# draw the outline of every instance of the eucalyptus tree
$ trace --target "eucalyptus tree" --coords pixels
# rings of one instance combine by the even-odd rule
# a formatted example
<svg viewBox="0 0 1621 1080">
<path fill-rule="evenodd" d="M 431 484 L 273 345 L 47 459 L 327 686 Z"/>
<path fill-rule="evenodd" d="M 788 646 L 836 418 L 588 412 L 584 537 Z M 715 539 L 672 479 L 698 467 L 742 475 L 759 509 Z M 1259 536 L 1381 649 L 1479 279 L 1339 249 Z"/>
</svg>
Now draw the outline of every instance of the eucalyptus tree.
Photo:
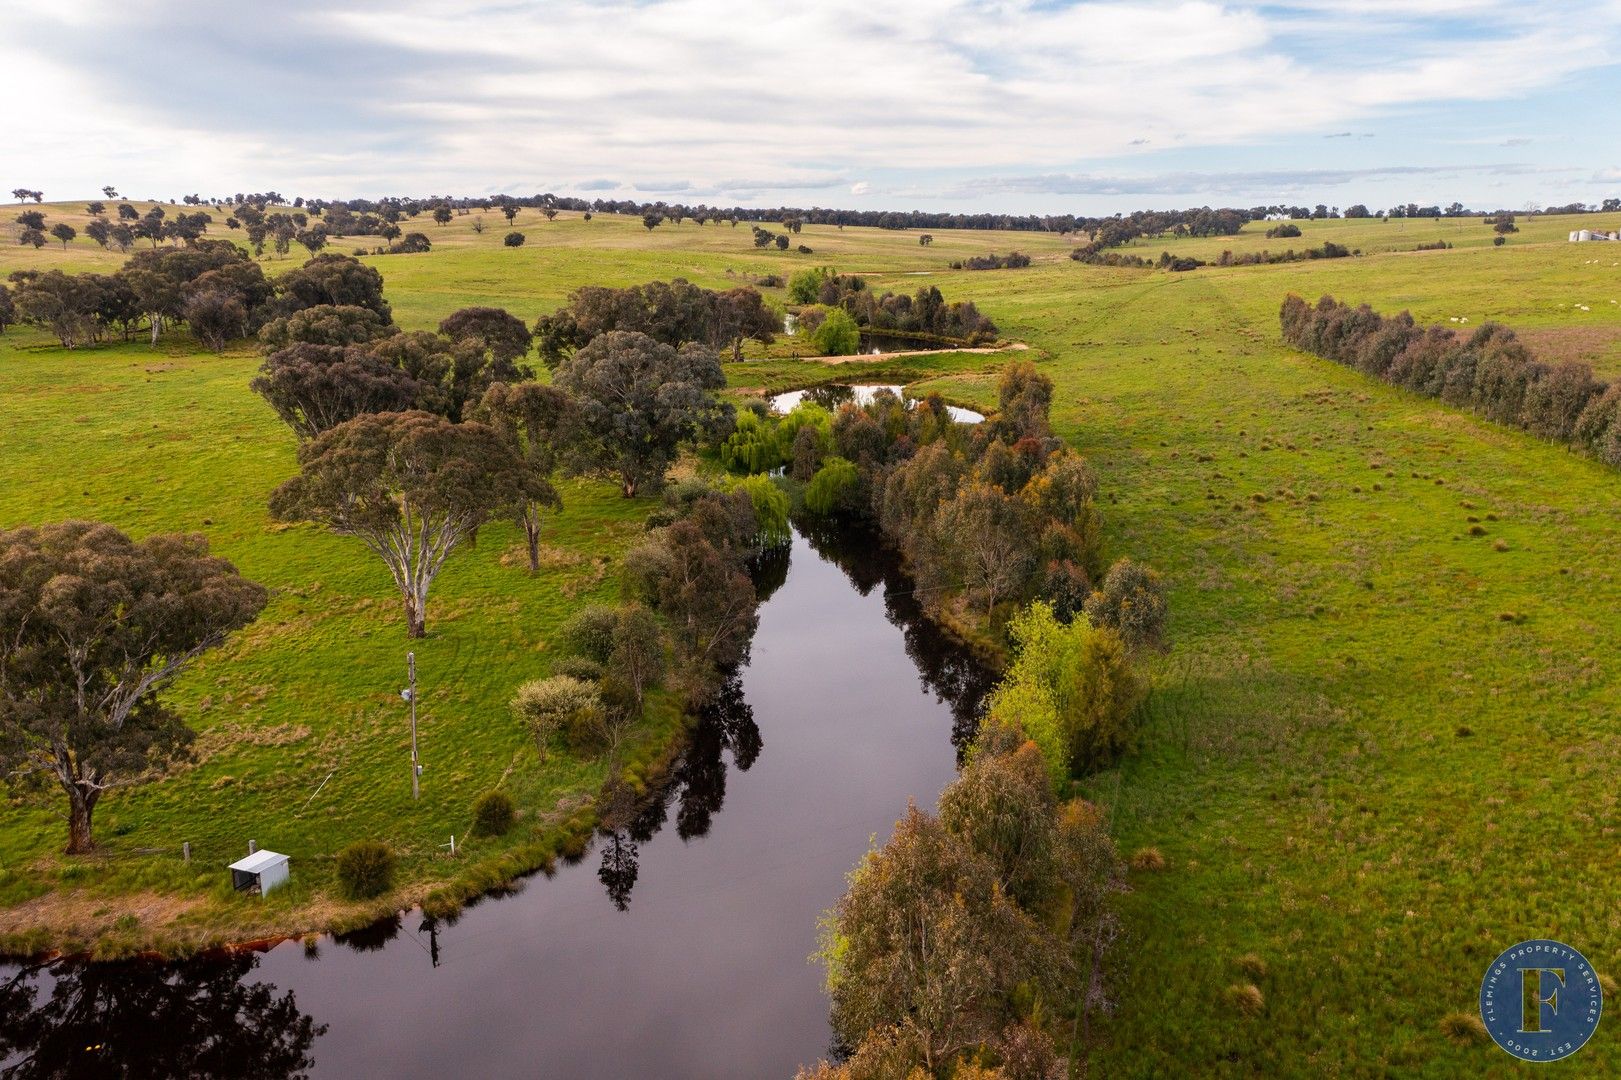
<svg viewBox="0 0 1621 1080">
<path fill-rule="evenodd" d="M 69 854 L 91 851 L 94 808 L 107 791 L 137 782 L 182 753 L 193 733 L 159 698 L 158 692 L 202 655 L 255 618 L 267 602 L 266 589 L 241 577 L 228 561 L 211 555 L 202 536 L 161 534 L 136 542 L 109 524 L 75 521 L 40 527 L 0 531 L 0 773 L 14 789 L 56 783 L 68 798 Z"/>
</svg>

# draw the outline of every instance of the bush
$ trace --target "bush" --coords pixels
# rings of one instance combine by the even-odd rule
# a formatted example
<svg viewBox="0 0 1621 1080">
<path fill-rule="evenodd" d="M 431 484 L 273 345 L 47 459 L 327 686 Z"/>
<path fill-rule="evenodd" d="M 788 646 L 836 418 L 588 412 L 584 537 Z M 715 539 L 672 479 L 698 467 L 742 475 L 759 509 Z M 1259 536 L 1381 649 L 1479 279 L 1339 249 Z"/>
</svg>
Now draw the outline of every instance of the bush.
<svg viewBox="0 0 1621 1080">
<path fill-rule="evenodd" d="M 516 814 L 515 804 L 507 793 L 497 790 L 484 793 L 475 802 L 473 808 L 475 834 L 483 836 L 498 836 L 507 833 L 514 823 Z"/>
<path fill-rule="evenodd" d="M 386 845 L 378 841 L 367 840 L 355 842 L 338 853 L 336 862 L 338 879 L 345 895 L 351 899 L 362 900 L 379 896 L 392 889 L 395 866 L 395 857 Z"/>
<path fill-rule="evenodd" d="M 1473 1013 L 1455 1012 L 1444 1016 L 1439 1025 L 1444 1036 L 1450 1041 L 1459 1045 L 1481 1045 L 1488 1041 L 1490 1036 L 1481 1018 Z"/>
<path fill-rule="evenodd" d="M 1301 237 L 1302 232 L 1298 225 L 1290 223 L 1282 223 L 1267 230 L 1265 235 L 1268 239 Z"/>
<path fill-rule="evenodd" d="M 584 682 L 598 682 L 604 675 L 604 665 L 585 656 L 571 655 L 557 658 L 551 665 L 551 674 L 568 676 Z"/>
<path fill-rule="evenodd" d="M 504 238 L 504 245 L 510 248 L 522 247 L 526 239 L 524 233 L 514 231 L 508 233 Z"/>
<path fill-rule="evenodd" d="M 542 755 L 553 736 L 560 735 L 572 750 L 595 748 L 604 738 L 606 715 L 599 688 L 595 685 L 566 675 L 555 675 L 550 678 L 528 682 L 520 686 L 510 704 L 513 713 L 531 732 Z"/>
<path fill-rule="evenodd" d="M 853 355 L 859 350 L 860 328 L 850 314 L 841 308 L 831 308 L 813 334 L 812 339 L 816 347 L 825 355 Z"/>
<path fill-rule="evenodd" d="M 1252 984 L 1232 984 L 1225 989 L 1223 996 L 1229 1007 L 1242 1015 L 1252 1017 L 1257 1016 L 1264 1011 L 1264 997 L 1259 988 Z"/>
<path fill-rule="evenodd" d="M 1084 609 L 1086 616 L 1096 625 L 1113 628 L 1130 649 L 1162 646 L 1167 615 L 1166 590 L 1159 573 L 1123 557 L 1112 565 L 1099 588 L 1087 598 Z"/>
<path fill-rule="evenodd" d="M 614 632 L 618 619 L 616 608 L 605 605 L 590 605 L 580 610 L 563 625 L 560 635 L 563 644 L 570 652 L 601 664 L 606 664 L 611 656 L 614 644 Z"/>
</svg>

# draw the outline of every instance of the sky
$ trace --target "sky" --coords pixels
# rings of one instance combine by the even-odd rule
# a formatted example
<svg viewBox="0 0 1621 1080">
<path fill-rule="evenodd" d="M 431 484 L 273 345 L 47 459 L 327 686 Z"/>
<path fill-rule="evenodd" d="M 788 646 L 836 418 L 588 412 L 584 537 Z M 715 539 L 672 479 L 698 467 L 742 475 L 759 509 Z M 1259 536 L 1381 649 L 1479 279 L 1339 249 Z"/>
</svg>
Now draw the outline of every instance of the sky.
<svg viewBox="0 0 1621 1080">
<path fill-rule="evenodd" d="M 0 99 L 7 103 L 0 190 L 41 189 L 48 200 L 90 198 L 108 183 L 130 198 L 265 191 L 325 198 L 543 193 L 703 204 L 1095 214 L 1198 205 L 1461 203 L 1484 210 L 1621 197 L 1621 141 L 1614 128 L 1621 95 L 1621 0 L 1382 0 L 1251 3 L 1024 0 L 753 0 L 509 0 L 463 3 L 398 0 L 277 0 L 237 6 L 199 0 L 0 0 Z"/>
</svg>

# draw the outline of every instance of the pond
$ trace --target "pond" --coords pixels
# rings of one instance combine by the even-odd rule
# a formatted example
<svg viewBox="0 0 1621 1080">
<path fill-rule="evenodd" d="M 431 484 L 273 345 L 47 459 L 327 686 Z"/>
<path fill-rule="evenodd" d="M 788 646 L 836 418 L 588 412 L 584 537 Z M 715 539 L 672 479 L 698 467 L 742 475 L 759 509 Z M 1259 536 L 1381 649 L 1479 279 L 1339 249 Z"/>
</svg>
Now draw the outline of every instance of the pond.
<svg viewBox="0 0 1621 1080">
<path fill-rule="evenodd" d="M 862 329 L 859 335 L 858 353 L 864 355 L 911 352 L 946 351 L 968 347 L 966 343 L 949 341 L 930 337 L 919 338 Z M 782 332 L 790 337 L 798 332 L 800 317 L 792 311 L 783 314 Z"/>
<path fill-rule="evenodd" d="M 784 392 L 773 396 L 769 399 L 772 410 L 780 414 L 789 412 L 802 401 L 808 400 L 831 410 L 848 401 L 863 405 L 870 402 L 879 391 L 886 391 L 903 397 L 904 386 L 892 384 L 824 384 L 808 389 Z M 985 418 L 983 414 L 973 410 L 947 404 L 948 415 L 958 422 L 973 424 L 982 422 Z"/>
<path fill-rule="evenodd" d="M 930 807 L 956 770 L 958 748 L 970 735 L 990 674 L 924 619 L 896 562 L 869 533 L 795 532 L 792 546 L 762 568 L 760 625 L 749 660 L 700 723 L 667 791 L 600 836 L 582 861 L 525 881 L 515 894 L 475 903 L 453 922 L 434 923 L 415 913 L 357 934 L 321 938 L 313 954 L 294 941 L 261 952 L 173 965 L 0 965 L 0 1072 L 6 1076 L 109 1075 L 355 1076 L 784 1077 L 828 1052 L 830 1033 L 821 968 L 811 962 L 818 916 L 836 901 L 873 835 L 885 838 L 910 797 Z"/>
</svg>

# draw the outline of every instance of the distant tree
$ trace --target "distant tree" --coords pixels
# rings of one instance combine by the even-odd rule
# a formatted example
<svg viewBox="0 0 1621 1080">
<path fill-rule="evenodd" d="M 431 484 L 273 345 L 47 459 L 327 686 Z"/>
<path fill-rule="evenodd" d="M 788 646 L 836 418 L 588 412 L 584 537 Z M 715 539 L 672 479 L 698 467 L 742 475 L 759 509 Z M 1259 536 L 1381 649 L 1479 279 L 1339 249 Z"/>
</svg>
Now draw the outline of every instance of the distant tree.
<svg viewBox="0 0 1621 1080">
<path fill-rule="evenodd" d="M 527 356 L 532 344 L 532 335 L 524 323 L 503 309 L 494 307 L 475 306 L 458 310 L 440 322 L 437 332 L 455 342 L 476 341 L 498 361 L 511 362 Z"/>
<path fill-rule="evenodd" d="M 513 203 L 509 202 L 502 205 L 502 212 L 509 225 L 513 223 L 519 211 L 519 207 Z"/>
<path fill-rule="evenodd" d="M 729 417 L 729 408 L 716 401 L 712 393 L 725 386 L 725 377 L 716 355 L 709 348 L 692 342 L 678 350 L 639 332 L 612 331 L 600 335 L 559 364 L 553 382 L 575 396 L 580 408 L 580 449 L 578 462 L 583 468 L 616 475 L 624 497 L 632 497 L 646 487 L 658 487 L 679 446 L 700 434 L 718 431 Z"/>
<path fill-rule="evenodd" d="M 541 210 L 548 222 L 555 220 L 555 219 L 559 212 L 554 208 L 548 207 Z"/>
<path fill-rule="evenodd" d="M 526 239 L 523 233 L 514 231 L 507 234 L 504 238 L 503 244 L 510 248 L 522 247 Z"/>
<path fill-rule="evenodd" d="M 434 221 L 439 225 L 447 224 L 451 221 L 453 214 L 449 206 L 441 204 L 433 209 L 432 216 Z"/>
<path fill-rule="evenodd" d="M 930 234 L 925 233 L 919 236 L 919 242 L 920 246 L 928 246 L 932 244 L 935 238 Z"/>
<path fill-rule="evenodd" d="M 298 310 L 289 315 L 270 321 L 259 332 L 259 339 L 267 350 L 276 350 L 298 343 L 338 346 L 365 344 L 393 334 L 397 331 L 370 308 L 353 305 L 333 305 L 323 304 Z"/>
<path fill-rule="evenodd" d="M 106 209 L 105 204 L 99 201 L 92 201 L 86 205 L 86 212 L 93 217 L 98 217 L 104 214 Z"/>
<path fill-rule="evenodd" d="M 647 692 L 658 685 L 663 676 L 665 663 L 665 647 L 662 629 L 657 619 L 649 609 L 640 604 L 625 604 L 616 609 L 616 618 L 612 634 L 612 644 L 605 667 L 608 674 L 604 680 L 605 685 L 618 690 L 628 711 L 637 716 L 641 716 Z"/>
<path fill-rule="evenodd" d="M 35 228 L 25 228 L 18 234 L 19 243 L 26 246 L 30 245 L 37 250 L 43 247 L 46 242 L 46 235 L 42 230 Z"/>
<path fill-rule="evenodd" d="M 136 208 L 128 202 L 118 204 L 117 210 L 118 216 L 121 221 L 135 221 L 140 219 L 140 215 Z"/>
<path fill-rule="evenodd" d="M 100 247 L 105 248 L 111 237 L 111 227 L 105 220 L 94 219 L 85 226 L 85 234 Z"/>
<path fill-rule="evenodd" d="M 271 496 L 271 513 L 280 520 L 310 520 L 324 524 L 337 534 L 357 537 L 385 562 L 401 594 L 409 637 L 424 637 L 429 587 L 455 548 L 503 510 L 517 505 L 538 486 L 530 470 L 514 450 L 491 427 L 475 422 L 457 424 L 421 411 L 363 415 L 327 431 L 299 448 L 300 474 L 281 485 Z"/>
<path fill-rule="evenodd" d="M 39 210 L 26 210 L 16 216 L 15 221 L 26 229 L 44 230 L 45 226 L 45 215 Z"/>
<path fill-rule="evenodd" d="M 268 598 L 264 588 L 241 577 L 230 563 L 210 555 L 201 536 L 155 535 L 137 543 L 110 525 L 79 521 L 0 532 L 0 771 L 14 791 L 55 780 L 69 799 L 69 854 L 84 854 L 93 848 L 92 822 L 95 806 L 106 791 L 139 781 L 179 754 L 193 736 L 181 719 L 158 699 L 158 692 L 197 658 L 256 617 Z"/>
<path fill-rule="evenodd" d="M 97 281 L 90 275 L 68 275 L 57 269 L 14 278 L 14 304 L 20 320 L 45 327 L 55 336 L 64 348 L 74 348 L 84 336 L 101 299 Z"/>
<path fill-rule="evenodd" d="M 790 245 L 789 237 L 785 234 L 777 234 L 774 239 L 775 245 L 778 250 L 787 250 Z"/>
<path fill-rule="evenodd" d="M 741 360 L 742 343 L 746 338 L 770 344 L 781 324 L 780 317 L 765 305 L 763 298 L 757 290 L 747 287 L 740 287 L 713 295 L 712 331 L 708 336 L 712 345 L 730 348 L 734 362 Z"/>
<path fill-rule="evenodd" d="M 561 511 L 563 503 L 552 481 L 560 460 L 562 447 L 575 417 L 572 399 L 559 388 L 532 382 L 510 385 L 498 382 L 486 389 L 473 417 L 491 427 L 515 452 L 530 471 L 534 482 L 523 490 L 521 501 L 510 509 L 525 535 L 530 574 L 538 574 L 540 567 L 539 553 L 543 511 Z"/>
<path fill-rule="evenodd" d="M 295 344 L 269 354 L 250 387 L 267 401 L 300 440 L 308 440 L 362 414 L 404 412 L 421 407 L 424 402 L 433 400 L 433 387 L 399 367 L 363 351 L 325 345 Z"/>
<path fill-rule="evenodd" d="M 482 215 L 476 216 L 470 226 L 476 234 L 481 235 L 486 227 Z M 395 236 L 399 235 L 399 228 L 390 226 L 394 231 Z"/>
<path fill-rule="evenodd" d="M 0 282 L 0 334 L 4 333 L 7 327 L 15 323 L 16 319 L 16 311 L 11 293 L 4 284 Z"/>
<path fill-rule="evenodd" d="M 328 240 L 327 229 L 320 224 L 301 230 L 296 234 L 297 241 L 309 251 L 311 255 L 315 255 L 323 248 L 327 246 Z"/>
<path fill-rule="evenodd" d="M 814 344 L 825 356 L 854 355 L 860 347 L 860 329 L 852 316 L 842 308 L 836 307 L 828 310 L 823 320 L 811 335 Z"/>
<path fill-rule="evenodd" d="M 103 194 L 109 199 L 119 198 L 118 193 L 115 187 L 111 185 L 107 185 L 102 188 Z"/>
<path fill-rule="evenodd" d="M 136 238 L 132 228 L 126 224 L 112 225 L 109 231 L 109 237 L 112 243 L 118 247 L 121 252 L 127 252 Z"/>
<path fill-rule="evenodd" d="M 221 352 L 231 340 L 245 335 L 249 312 L 239 298 L 230 292 L 218 290 L 206 290 L 189 295 L 182 308 L 183 316 L 198 340 L 215 352 Z"/>
<path fill-rule="evenodd" d="M 593 214 L 589 211 L 583 212 L 583 220 L 588 222 L 593 219 Z"/>
<path fill-rule="evenodd" d="M 52 227 L 50 231 L 52 236 L 61 242 L 65 250 L 69 242 L 76 238 L 78 231 L 65 223 L 58 223 Z"/>
<path fill-rule="evenodd" d="M 654 213 L 647 213 L 642 217 L 642 222 L 647 230 L 651 231 L 661 225 L 663 221 L 663 215 Z"/>
<path fill-rule="evenodd" d="M 390 306 L 383 298 L 383 280 L 380 272 L 347 255 L 323 253 L 309 260 L 300 268 L 289 271 L 277 280 L 276 285 L 281 302 L 291 311 L 322 305 L 366 307 L 377 313 L 385 324 L 392 322 Z"/>
</svg>

